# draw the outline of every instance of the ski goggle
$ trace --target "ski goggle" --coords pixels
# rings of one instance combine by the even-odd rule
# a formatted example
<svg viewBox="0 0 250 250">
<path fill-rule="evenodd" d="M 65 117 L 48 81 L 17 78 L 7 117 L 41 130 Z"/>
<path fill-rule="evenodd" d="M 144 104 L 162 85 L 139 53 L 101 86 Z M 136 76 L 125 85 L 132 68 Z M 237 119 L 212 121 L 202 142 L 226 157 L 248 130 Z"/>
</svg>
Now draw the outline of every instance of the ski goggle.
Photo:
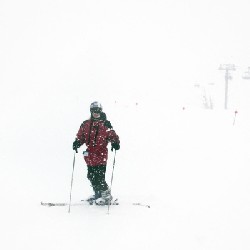
<svg viewBox="0 0 250 250">
<path fill-rule="evenodd" d="M 93 113 L 101 113 L 102 111 L 102 109 L 97 107 L 95 108 L 90 109 L 90 112 Z"/>
</svg>

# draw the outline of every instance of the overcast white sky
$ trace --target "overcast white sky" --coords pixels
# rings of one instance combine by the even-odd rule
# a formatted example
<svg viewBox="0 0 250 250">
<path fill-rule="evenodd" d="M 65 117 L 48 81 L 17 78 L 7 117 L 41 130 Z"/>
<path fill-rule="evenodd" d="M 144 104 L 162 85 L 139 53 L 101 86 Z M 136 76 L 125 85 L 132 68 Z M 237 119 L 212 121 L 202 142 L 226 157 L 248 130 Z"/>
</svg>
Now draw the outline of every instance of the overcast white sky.
<svg viewBox="0 0 250 250">
<path fill-rule="evenodd" d="M 195 83 L 223 82 L 223 73 L 217 70 L 220 63 L 234 63 L 238 70 L 233 74 L 240 82 L 242 73 L 250 66 L 250 45 L 249 26 L 250 20 L 249 11 L 250 3 L 246 0 L 231 1 L 225 0 L 213 0 L 207 1 L 191 0 L 187 1 L 181 0 L 130 0 L 126 1 L 116 0 L 97 1 L 39 0 L 1 0 L 0 5 L 0 70 L 1 99 L 3 103 L 9 103 L 8 109 L 17 104 L 27 106 L 33 105 L 40 100 L 46 100 L 49 109 L 54 103 L 56 95 L 58 104 L 76 101 L 75 105 L 82 104 L 79 100 L 85 99 L 87 104 L 92 100 L 94 95 L 98 98 L 115 98 L 128 97 L 133 99 L 142 98 L 156 99 L 164 86 L 190 86 Z"/>
</svg>

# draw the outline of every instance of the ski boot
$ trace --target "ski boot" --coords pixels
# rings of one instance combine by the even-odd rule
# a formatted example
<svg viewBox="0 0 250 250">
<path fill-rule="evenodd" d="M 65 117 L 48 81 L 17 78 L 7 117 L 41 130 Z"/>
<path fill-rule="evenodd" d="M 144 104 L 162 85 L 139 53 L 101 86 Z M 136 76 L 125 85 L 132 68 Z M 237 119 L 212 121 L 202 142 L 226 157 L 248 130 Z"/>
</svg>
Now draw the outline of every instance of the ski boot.
<svg viewBox="0 0 250 250">
<path fill-rule="evenodd" d="M 97 191 L 98 192 L 94 192 L 96 193 L 92 195 L 87 198 L 86 201 L 89 202 L 90 205 L 93 205 L 96 200 L 101 197 L 101 192 Z"/>
<path fill-rule="evenodd" d="M 110 192 L 110 190 L 106 190 L 106 191 L 101 192 L 101 197 L 95 200 L 96 205 L 109 205 L 111 202 L 113 198 Z"/>
</svg>

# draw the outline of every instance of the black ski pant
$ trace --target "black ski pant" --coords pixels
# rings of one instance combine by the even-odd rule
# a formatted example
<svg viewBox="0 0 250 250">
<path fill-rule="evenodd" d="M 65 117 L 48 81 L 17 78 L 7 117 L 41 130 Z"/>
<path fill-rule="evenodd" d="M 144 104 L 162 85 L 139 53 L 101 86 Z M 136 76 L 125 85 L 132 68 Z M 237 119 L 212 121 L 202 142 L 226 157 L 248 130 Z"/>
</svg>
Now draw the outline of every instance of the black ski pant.
<svg viewBox="0 0 250 250">
<path fill-rule="evenodd" d="M 101 165 L 99 166 L 86 166 L 88 167 L 88 171 L 87 178 L 88 178 L 95 193 L 95 195 L 100 197 L 101 196 L 101 192 L 104 191 L 108 190 L 108 186 L 105 179 L 106 169 L 106 165 Z"/>
</svg>

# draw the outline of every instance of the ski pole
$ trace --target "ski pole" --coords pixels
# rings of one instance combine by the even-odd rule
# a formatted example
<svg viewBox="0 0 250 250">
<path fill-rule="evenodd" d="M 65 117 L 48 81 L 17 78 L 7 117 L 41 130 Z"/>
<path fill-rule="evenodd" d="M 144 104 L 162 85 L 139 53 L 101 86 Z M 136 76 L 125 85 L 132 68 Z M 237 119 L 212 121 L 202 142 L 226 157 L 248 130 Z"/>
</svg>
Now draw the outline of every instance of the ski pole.
<svg viewBox="0 0 250 250">
<path fill-rule="evenodd" d="M 111 196 L 111 192 L 113 180 L 114 170 L 115 165 L 116 153 L 116 149 L 115 151 L 113 163 L 113 166 L 111 178 L 110 190 L 110 194 Z M 108 207 L 108 213 L 109 215 L 110 206 L 110 202 L 109 200 Z"/>
<path fill-rule="evenodd" d="M 73 186 L 73 177 L 75 165 L 75 157 L 76 151 L 74 154 L 73 163 L 73 167 L 71 181 L 70 193 L 69 204 L 68 213 L 70 213 L 71 203 L 72 188 Z"/>
</svg>

